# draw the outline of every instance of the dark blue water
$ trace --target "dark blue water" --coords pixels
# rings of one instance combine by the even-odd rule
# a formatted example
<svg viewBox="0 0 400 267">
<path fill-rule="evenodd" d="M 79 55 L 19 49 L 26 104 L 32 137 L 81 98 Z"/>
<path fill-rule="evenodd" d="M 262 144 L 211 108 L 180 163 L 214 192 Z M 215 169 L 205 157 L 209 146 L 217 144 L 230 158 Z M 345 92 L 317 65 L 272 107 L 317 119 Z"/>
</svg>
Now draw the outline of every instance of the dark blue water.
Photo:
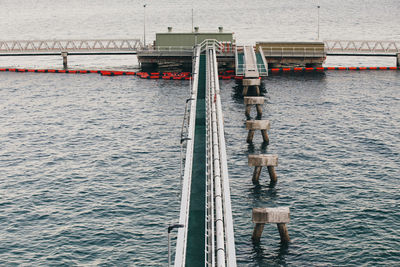
<svg viewBox="0 0 400 267">
<path fill-rule="evenodd" d="M 166 260 L 166 226 L 177 216 L 179 203 L 176 193 L 179 186 L 179 138 L 182 108 L 177 103 L 184 103 L 188 85 L 181 81 L 175 82 L 151 81 L 144 83 L 136 78 L 120 77 L 108 78 L 97 75 L 19 75 L 15 73 L 1 73 L 2 87 L 0 91 L 1 98 L 0 163 L 1 168 L 0 199 L 1 212 L 0 217 L 0 265 L 23 264 L 30 265 L 86 264 L 95 265 L 108 264 L 122 265 L 131 264 L 152 265 Z"/>
<path fill-rule="evenodd" d="M 104 266 L 161 266 L 167 263 L 167 225 L 178 221 L 179 205 L 179 144 L 180 126 L 189 84 L 184 81 L 162 81 L 140 80 L 135 77 L 103 77 L 95 75 L 0 73 L 0 265 L 15 266 L 99 265 Z M 239 266 L 397 266 L 400 261 L 399 163 L 400 143 L 400 75 L 396 71 L 332 72 L 324 74 L 290 75 L 271 76 L 264 81 L 264 118 L 271 120 L 270 145 L 262 148 L 261 136 L 257 133 L 253 147 L 246 143 L 244 105 L 234 81 L 221 81 L 237 253 Z M 203 0 L 193 3 L 161 0 L 147 3 L 147 39 L 152 40 L 156 31 L 165 31 L 168 25 L 177 30 L 190 30 L 191 8 L 195 9 L 194 23 L 202 29 L 214 30 L 221 25 L 235 32 L 239 43 L 251 43 L 264 40 L 314 40 L 316 36 L 316 1 L 241 1 L 219 2 Z M 142 37 L 143 2 L 123 0 L 113 1 L 87 1 L 7 0 L 0 3 L 0 39 L 105 38 Z M 398 28 L 400 5 L 397 0 L 321 1 L 321 35 L 323 39 L 400 39 Z M 252 232 L 251 211 L 252 207 L 271 207 L 280 205 L 290 206 L 291 221 L 288 227 L 292 242 L 288 247 L 280 247 L 276 225 L 266 225 L 260 245 L 253 245 L 250 238 Z M 252 169 L 247 166 L 247 154 L 260 152 L 279 154 L 278 183 L 275 188 L 269 188 L 266 170 L 262 174 L 260 187 L 254 187 L 251 181 Z M 68 62 L 71 68 L 120 69 L 133 69 L 138 66 L 135 57 L 71 57 Z M 61 68 L 61 57 L 13 58 L 1 57 L 0 66 Z M 327 65 L 364 66 L 394 66 L 394 60 L 385 58 L 328 58 Z"/>
<path fill-rule="evenodd" d="M 399 233 L 400 225 L 399 201 L 400 117 L 399 113 L 400 107 L 400 74 L 396 72 L 329 72 L 325 75 L 270 76 L 265 82 L 265 95 L 267 102 L 264 106 L 264 118 L 271 120 L 270 145 L 263 148 L 261 134 L 257 135 L 253 146 L 245 142 L 247 134 L 245 127 L 244 104 L 232 88 L 235 82 L 224 82 L 224 109 L 234 216 L 238 259 L 239 265 L 254 266 L 383 266 L 397 266 L 400 259 L 399 249 L 400 245 Z M 253 245 L 250 239 L 252 230 L 251 211 L 253 207 L 289 206 L 291 210 L 291 221 L 288 227 L 292 242 L 289 247 L 280 247 L 279 235 L 275 225 L 266 225 L 260 245 Z M 251 181 L 252 169 L 247 166 L 247 154 L 260 152 L 279 154 L 278 185 L 270 189 L 268 173 L 265 169 L 261 177 L 261 186 L 254 186 Z"/>
</svg>

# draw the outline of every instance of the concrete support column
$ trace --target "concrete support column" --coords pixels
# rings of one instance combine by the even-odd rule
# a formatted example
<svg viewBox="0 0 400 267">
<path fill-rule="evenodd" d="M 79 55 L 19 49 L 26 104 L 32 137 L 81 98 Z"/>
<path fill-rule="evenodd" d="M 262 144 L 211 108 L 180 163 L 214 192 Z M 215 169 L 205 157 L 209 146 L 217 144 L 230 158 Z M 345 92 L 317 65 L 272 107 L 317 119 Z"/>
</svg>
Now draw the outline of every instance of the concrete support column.
<svg viewBox="0 0 400 267">
<path fill-rule="evenodd" d="M 275 171 L 275 167 L 273 166 L 268 166 L 267 169 L 268 167 L 268 172 L 270 177 L 271 183 L 272 184 L 276 184 L 277 182 L 277 175 Z"/>
<path fill-rule="evenodd" d="M 247 141 L 248 143 L 252 143 L 253 142 L 254 132 L 257 130 L 261 130 L 262 135 L 263 139 L 264 142 L 269 143 L 269 138 L 267 132 L 270 128 L 270 122 L 267 120 L 250 120 L 246 121 L 246 129 L 249 130 Z"/>
<path fill-rule="evenodd" d="M 243 90 L 242 94 L 243 96 L 247 96 L 248 90 L 248 86 L 243 86 Z"/>
<path fill-rule="evenodd" d="M 253 233 L 252 238 L 254 242 L 259 242 L 262 235 L 263 230 L 266 223 L 276 223 L 277 225 L 281 240 L 281 243 L 289 243 L 290 239 L 287 228 L 286 229 L 286 224 L 290 222 L 290 211 L 288 207 L 279 207 L 275 208 L 253 208 L 252 215 L 252 219 L 255 226 Z"/>
<path fill-rule="evenodd" d="M 396 66 L 398 68 L 400 68 L 400 53 L 397 53 L 397 57 Z"/>
<path fill-rule="evenodd" d="M 256 167 L 253 173 L 252 181 L 254 185 L 259 183 L 259 178 L 261 173 L 262 167 L 268 167 L 268 171 L 270 176 L 271 184 L 271 185 L 275 185 L 277 181 L 277 176 L 275 172 L 275 168 L 274 167 L 278 166 L 278 155 L 261 154 L 258 154 L 254 155 L 248 155 L 248 166 L 252 167 Z"/>
<path fill-rule="evenodd" d="M 264 103 L 264 97 L 260 97 L 259 96 L 255 97 L 244 97 L 244 104 L 246 105 L 246 109 L 245 114 L 248 119 L 250 116 L 251 111 L 251 107 L 252 105 L 256 105 L 257 114 L 257 118 L 260 119 L 261 119 L 262 115 L 262 106 Z"/>
<path fill-rule="evenodd" d="M 277 223 L 277 225 L 281 240 L 282 243 L 289 243 L 290 241 L 290 239 L 287 228 L 285 223 Z"/>
<path fill-rule="evenodd" d="M 63 59 L 63 66 L 64 70 L 68 69 L 68 64 L 67 60 L 68 52 L 61 52 L 61 55 Z"/>
<path fill-rule="evenodd" d="M 257 118 L 260 119 L 262 118 L 262 106 L 259 104 L 256 105 L 257 114 Z"/>
<path fill-rule="evenodd" d="M 259 87 L 260 83 L 260 79 L 258 78 L 245 78 L 242 80 L 243 90 L 243 96 L 247 96 L 249 87 L 251 86 L 255 86 L 256 88 L 257 95 L 260 95 L 260 91 Z"/>
</svg>

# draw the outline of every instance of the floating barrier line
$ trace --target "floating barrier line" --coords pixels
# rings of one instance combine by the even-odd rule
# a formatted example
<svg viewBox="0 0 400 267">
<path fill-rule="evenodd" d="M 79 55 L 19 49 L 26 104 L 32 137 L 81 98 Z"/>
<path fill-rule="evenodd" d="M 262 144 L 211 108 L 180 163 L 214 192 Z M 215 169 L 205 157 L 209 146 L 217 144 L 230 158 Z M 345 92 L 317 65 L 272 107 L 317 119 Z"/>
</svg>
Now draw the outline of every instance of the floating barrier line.
<svg viewBox="0 0 400 267">
<path fill-rule="evenodd" d="M 152 79 L 175 80 L 192 80 L 191 72 L 150 72 L 152 73 L 144 72 L 116 71 L 108 70 L 71 70 L 49 69 L 33 69 L 11 68 L 0 68 L 0 72 L 22 72 L 45 73 L 54 73 L 77 74 L 99 74 L 103 76 L 121 76 L 123 75 L 132 76 L 136 75 L 142 79 Z M 302 72 L 315 72 L 313 71 L 321 72 L 333 70 L 345 71 L 368 70 L 400 70 L 400 67 L 321 67 L 313 68 L 297 67 L 292 68 L 270 68 L 269 72 L 276 74 L 277 73 Z M 227 80 L 232 79 L 239 80 L 243 79 L 243 76 L 236 76 L 233 70 L 227 70 L 225 71 L 220 71 L 218 76 L 220 80 Z"/>
<path fill-rule="evenodd" d="M 131 75 L 136 75 L 136 72 L 124 71 L 115 71 L 95 70 L 70 70 L 50 69 L 29 69 L 9 68 L 0 68 L 0 73 L 1 71 L 6 72 L 22 72 L 43 73 L 55 73 L 76 74 L 100 74 L 106 76 Z"/>
<path fill-rule="evenodd" d="M 317 71 L 338 70 L 400 70 L 400 67 L 322 67 L 312 68 L 297 67 L 293 68 L 270 68 L 269 71 L 273 73 L 288 72 L 306 72 Z"/>
</svg>

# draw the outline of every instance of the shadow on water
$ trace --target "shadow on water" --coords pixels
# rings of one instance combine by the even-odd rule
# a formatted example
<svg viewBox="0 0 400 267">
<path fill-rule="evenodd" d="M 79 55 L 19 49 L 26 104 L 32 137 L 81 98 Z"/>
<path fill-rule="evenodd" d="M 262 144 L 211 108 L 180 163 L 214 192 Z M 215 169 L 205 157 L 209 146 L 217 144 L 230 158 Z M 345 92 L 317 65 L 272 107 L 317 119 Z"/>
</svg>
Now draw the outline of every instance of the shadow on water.
<svg viewBox="0 0 400 267">
<path fill-rule="evenodd" d="M 268 150 L 268 145 L 270 145 L 266 142 L 262 142 L 258 149 L 254 144 L 254 142 L 247 144 L 247 152 L 248 154 L 252 154 L 256 153 L 256 151 L 262 154 L 266 154 Z"/>
<path fill-rule="evenodd" d="M 250 190 L 250 195 L 254 202 L 253 205 L 255 207 L 260 204 L 260 200 L 271 199 L 275 199 L 277 196 L 277 191 L 275 187 L 275 184 L 271 183 L 269 180 L 268 174 L 264 175 L 263 176 L 264 172 L 262 177 L 260 177 L 260 182 L 259 184 L 255 184 Z"/>
<path fill-rule="evenodd" d="M 232 97 L 235 103 L 239 103 L 239 104 L 243 103 L 243 88 L 242 83 L 240 80 L 236 80 L 236 83 L 234 87 L 233 88 L 233 92 Z M 265 88 L 265 85 L 263 81 L 261 81 L 260 88 L 260 92 L 261 96 L 265 96 L 267 92 Z M 248 96 L 257 96 L 256 89 L 255 91 L 255 87 L 251 86 L 248 90 Z"/>
<path fill-rule="evenodd" d="M 265 77 L 261 80 L 260 89 L 260 95 L 265 97 L 267 102 L 269 98 L 268 93 L 268 87 L 274 80 L 285 81 L 322 81 L 326 79 L 326 75 L 325 72 L 292 72 L 286 73 L 280 72 L 282 73 L 274 73 L 267 77 Z M 242 81 L 236 79 L 234 87 L 233 85 L 233 91 L 232 98 L 235 103 L 242 104 L 243 102 L 243 90 Z M 255 88 L 251 86 L 248 92 L 248 96 L 257 96 Z"/>
<path fill-rule="evenodd" d="M 257 265 L 258 266 L 275 266 L 273 265 L 282 266 L 286 266 L 286 257 L 289 253 L 289 244 L 284 243 L 280 243 L 279 247 L 273 252 L 264 248 L 261 243 L 262 242 L 257 242 L 253 241 L 253 248 L 252 250 L 253 260 Z"/>
</svg>

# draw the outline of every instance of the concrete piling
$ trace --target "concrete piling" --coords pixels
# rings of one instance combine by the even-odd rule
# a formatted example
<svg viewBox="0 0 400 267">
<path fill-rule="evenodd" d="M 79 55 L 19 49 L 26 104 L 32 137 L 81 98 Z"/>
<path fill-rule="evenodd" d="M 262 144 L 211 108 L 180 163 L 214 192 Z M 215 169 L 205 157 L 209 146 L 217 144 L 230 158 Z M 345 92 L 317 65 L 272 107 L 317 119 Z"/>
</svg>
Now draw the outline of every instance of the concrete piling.
<svg viewBox="0 0 400 267">
<path fill-rule="evenodd" d="M 277 223 L 277 225 L 281 240 L 282 243 L 289 243 L 290 241 L 290 239 L 287 228 L 285 223 Z"/>
<path fill-rule="evenodd" d="M 68 69 L 68 65 L 67 60 L 68 53 L 66 52 L 61 52 L 61 55 L 63 59 L 63 67 L 65 70 Z"/>
<path fill-rule="evenodd" d="M 243 96 L 247 96 L 248 90 L 248 86 L 243 86 L 242 96 L 243 94 Z"/>
<path fill-rule="evenodd" d="M 254 132 L 257 130 L 261 130 L 262 135 L 263 139 L 264 142 L 269 143 L 269 138 L 267 132 L 270 128 L 270 122 L 267 120 L 250 120 L 246 121 L 246 129 L 249 130 L 247 141 L 248 143 L 252 143 L 254 135 Z"/>
<path fill-rule="evenodd" d="M 265 224 L 263 223 L 256 223 L 254 228 L 252 236 L 252 240 L 256 242 L 259 242 L 262 235 L 262 234 L 264 227 Z M 253 213 L 254 215 L 254 211 L 253 209 Z"/>
<path fill-rule="evenodd" d="M 249 155 L 248 158 L 248 166 L 253 167 L 255 167 L 253 174 L 252 180 L 253 184 L 259 184 L 259 178 L 261 173 L 262 167 L 268 167 L 268 171 L 270 176 L 271 184 L 275 184 L 277 181 L 277 176 L 274 167 L 278 166 L 278 155 L 260 154 L 256 154 L 258 155 Z"/>
<path fill-rule="evenodd" d="M 253 208 L 252 215 L 252 219 L 255 226 L 253 233 L 252 238 L 254 242 L 259 242 L 262 235 L 263 230 L 266 223 L 276 223 L 278 228 L 279 233 L 280 235 L 281 243 L 289 243 L 290 239 L 287 228 L 286 229 L 286 224 L 290 222 L 290 211 L 288 207 L 278 207 L 276 208 Z"/>
<path fill-rule="evenodd" d="M 270 177 L 271 183 L 275 184 L 277 181 L 277 175 L 275 169 L 275 167 L 273 166 L 267 166 L 268 172 Z"/>
<path fill-rule="evenodd" d="M 249 78 L 251 79 L 244 79 L 242 80 L 243 90 L 243 96 L 247 96 L 249 87 L 251 86 L 255 86 L 257 95 L 259 96 L 260 95 L 260 91 L 259 87 L 261 83 L 259 79 Z"/>
<path fill-rule="evenodd" d="M 255 131 L 255 130 L 250 129 L 248 133 L 247 140 L 246 139 L 247 143 L 252 143 Z"/>
<path fill-rule="evenodd" d="M 264 103 L 264 97 L 244 97 L 244 104 L 246 105 L 246 109 L 245 113 L 246 117 L 250 117 L 251 109 L 252 105 L 254 105 L 256 106 L 257 114 L 257 118 L 259 118 L 259 120 L 262 116 L 262 106 Z"/>
</svg>

